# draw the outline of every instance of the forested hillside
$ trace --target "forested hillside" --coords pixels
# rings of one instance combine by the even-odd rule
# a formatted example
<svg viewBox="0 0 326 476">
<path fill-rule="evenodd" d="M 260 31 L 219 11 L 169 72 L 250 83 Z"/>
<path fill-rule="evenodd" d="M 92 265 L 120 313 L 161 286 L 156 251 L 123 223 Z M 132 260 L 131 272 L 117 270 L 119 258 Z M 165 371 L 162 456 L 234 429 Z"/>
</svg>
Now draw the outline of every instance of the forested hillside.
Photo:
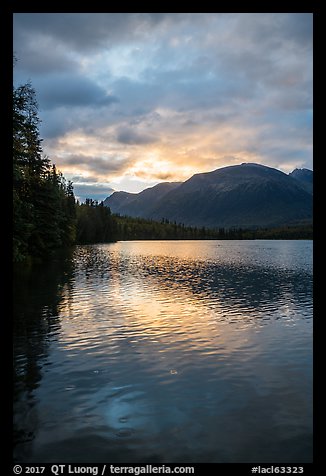
<svg viewBox="0 0 326 476">
<path fill-rule="evenodd" d="M 41 260 L 53 254 L 55 250 L 77 244 L 88 244 L 120 240 L 175 239 L 290 239 L 312 239 L 312 226 L 308 219 L 306 223 L 298 221 L 297 226 L 288 227 L 284 226 L 270 229 L 258 227 L 225 227 L 186 226 L 177 220 L 133 218 L 111 214 L 110 208 L 89 198 L 82 204 L 75 200 L 72 182 L 66 180 L 62 174 L 43 152 L 39 129 L 40 122 L 35 91 L 30 83 L 13 88 L 13 221 L 14 225 L 13 250 L 13 261 L 18 262 L 30 257 Z M 146 197 L 147 205 L 155 202 L 154 198 L 161 199 L 165 193 L 174 194 L 181 188 L 178 183 L 171 183 L 146 190 L 139 195 Z M 114 199 L 115 193 L 109 198 L 106 202 Z M 196 192 L 191 198 L 196 201 Z"/>
<path fill-rule="evenodd" d="M 173 222 L 183 223 L 187 226 L 217 228 L 245 228 L 276 227 L 301 224 L 312 223 L 313 179 L 313 172 L 308 170 L 297 170 L 288 175 L 279 170 L 259 164 L 251 163 L 224 167 L 210 172 L 195 174 L 183 183 L 162 183 L 138 193 L 115 192 L 104 201 L 104 205 L 110 206 L 112 212 L 124 215 L 159 220 L 163 217 Z"/>
<path fill-rule="evenodd" d="M 287 226 L 271 228 L 258 228 L 254 229 L 238 228 L 223 228 L 191 227 L 164 219 L 159 222 L 150 219 L 127 217 L 122 217 L 118 215 L 113 215 L 115 222 L 115 233 L 114 237 L 118 240 L 192 240 L 199 240 L 216 239 L 220 240 L 249 239 L 313 239 L 313 226 L 310 224 L 305 224 L 293 226 Z"/>
</svg>

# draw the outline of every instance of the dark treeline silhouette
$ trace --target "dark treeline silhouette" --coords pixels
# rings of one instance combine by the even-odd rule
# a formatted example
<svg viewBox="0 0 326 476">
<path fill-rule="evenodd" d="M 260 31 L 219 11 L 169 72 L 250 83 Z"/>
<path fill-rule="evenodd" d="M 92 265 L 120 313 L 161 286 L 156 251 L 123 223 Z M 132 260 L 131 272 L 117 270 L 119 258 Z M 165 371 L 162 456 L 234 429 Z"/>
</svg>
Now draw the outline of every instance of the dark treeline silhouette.
<svg viewBox="0 0 326 476">
<path fill-rule="evenodd" d="M 13 258 L 16 263 L 30 257 L 42 260 L 56 250 L 76 244 L 85 244 L 123 240 L 176 239 L 312 239 L 312 225 L 299 225 L 295 227 L 250 230 L 238 228 L 226 229 L 213 229 L 202 227 L 190 227 L 163 219 L 159 222 L 140 218 L 122 217 L 118 215 L 112 215 L 109 208 L 89 198 L 82 204 L 75 200 L 72 182 L 65 179 L 48 157 L 43 154 L 39 130 L 38 108 L 35 91 L 30 83 L 13 88 L 13 211 L 14 225 Z"/>
<path fill-rule="evenodd" d="M 116 219 L 111 214 L 110 208 L 104 206 L 102 201 L 99 205 L 98 202 L 91 199 L 87 198 L 84 204 L 77 204 L 76 212 L 77 216 L 76 233 L 76 242 L 80 244 L 86 244 L 113 241 L 117 235 L 117 226 Z"/>
<path fill-rule="evenodd" d="M 68 246 L 75 242 L 75 221 L 76 211 L 72 183 L 66 181 L 63 176 L 43 153 L 39 133 L 39 126 L 38 108 L 34 88 L 28 83 L 13 89 L 13 215 L 14 228 L 13 255 L 14 261 L 20 261 L 29 256 L 42 258 L 58 248 Z"/>
<path fill-rule="evenodd" d="M 175 222 L 171 222 L 167 219 L 162 219 L 161 222 L 140 218 L 135 218 L 117 215 L 111 215 L 116 222 L 114 238 L 117 240 L 137 240 L 158 239 L 162 240 L 167 239 L 188 239 L 192 240 L 201 239 L 223 239 L 227 240 L 242 239 L 312 239 L 313 235 L 313 229 L 311 224 L 304 225 L 288 226 L 273 228 L 246 229 L 240 228 L 224 228 L 214 229 L 202 227 L 189 227 Z"/>
</svg>

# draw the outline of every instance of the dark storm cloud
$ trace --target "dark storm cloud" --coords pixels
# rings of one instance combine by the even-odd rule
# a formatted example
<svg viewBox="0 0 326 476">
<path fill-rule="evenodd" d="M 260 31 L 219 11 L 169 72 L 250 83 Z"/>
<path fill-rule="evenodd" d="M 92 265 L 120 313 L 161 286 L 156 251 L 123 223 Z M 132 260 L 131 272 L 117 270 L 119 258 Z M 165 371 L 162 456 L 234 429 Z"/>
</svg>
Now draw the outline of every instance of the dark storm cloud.
<svg viewBox="0 0 326 476">
<path fill-rule="evenodd" d="M 117 41 L 126 42 L 126 32 L 128 36 L 127 40 L 144 36 L 148 30 L 162 22 L 172 15 L 161 13 L 136 13 L 132 14 L 122 13 L 100 14 L 102 13 L 32 13 L 18 13 L 14 15 L 14 27 L 21 30 L 25 36 L 29 33 L 38 34 L 46 38 L 52 38 L 60 42 L 77 51 L 87 51 L 102 47 L 110 48 L 115 45 Z"/>
<path fill-rule="evenodd" d="M 50 140 L 58 138 L 63 136 L 68 133 L 75 128 L 76 124 L 72 119 L 71 113 L 65 108 L 58 108 L 51 111 L 47 111 L 46 115 L 46 119 L 41 122 L 40 127 L 40 134 L 42 138 Z M 44 114 L 41 115 L 44 117 Z"/>
<path fill-rule="evenodd" d="M 53 47 L 52 41 L 44 41 L 44 38 L 38 47 L 36 52 L 35 44 L 28 42 L 23 42 L 24 47 L 16 41 L 17 48 L 14 52 L 18 57 L 20 69 L 30 75 L 44 74 L 49 75 L 52 73 L 58 74 L 58 72 L 70 72 L 77 71 L 79 68 L 78 62 L 73 58 L 67 54 L 67 50 L 64 46 L 63 48 Z M 51 50 L 51 54 L 49 54 L 49 49 Z M 23 55 L 21 52 L 23 48 Z"/>
<path fill-rule="evenodd" d="M 141 116 L 151 112 L 160 104 L 164 101 L 164 85 L 157 83 L 151 83 L 146 80 L 135 80 L 124 77 L 113 82 L 112 86 L 115 93 L 121 100 L 122 111 L 131 116 Z"/>
<path fill-rule="evenodd" d="M 68 107 L 83 106 L 99 106 L 108 105 L 118 101 L 118 98 L 106 94 L 104 90 L 95 83 L 87 78 L 80 75 L 72 74 L 62 74 L 60 75 L 54 74 L 49 77 L 42 77 L 36 80 L 35 84 L 38 92 L 38 98 L 44 109 L 50 109 L 62 106 Z"/>
<path fill-rule="evenodd" d="M 147 176 L 140 159 L 152 150 L 163 160 L 171 160 L 171 167 L 185 165 L 199 171 L 217 168 L 225 157 L 237 157 L 240 161 L 259 160 L 273 166 L 299 158 L 297 165 L 311 167 L 312 89 L 312 14 L 291 13 L 193 14 L 151 14 L 147 13 L 79 14 L 23 13 L 14 15 L 14 46 L 18 59 L 15 74 L 16 81 L 25 82 L 30 78 L 37 92 L 42 120 L 41 132 L 52 154 L 56 155 L 58 163 L 74 165 L 100 174 L 124 172 L 138 160 L 140 170 Z M 173 171 L 163 167 L 162 176 L 169 177 Z M 123 162 L 115 161 L 110 157 L 120 157 Z"/>
<path fill-rule="evenodd" d="M 122 157 L 113 156 L 104 158 L 91 155 L 75 155 L 71 154 L 61 158 L 60 162 L 64 165 L 72 166 L 76 165 L 81 166 L 82 169 L 102 175 L 106 175 L 111 173 L 122 172 L 132 163 L 132 160 L 128 158 Z"/>
<path fill-rule="evenodd" d="M 59 62 L 55 60 L 60 54 L 59 44 L 65 45 L 65 51 L 78 50 L 94 47 L 101 51 L 102 47 L 113 49 L 120 41 L 126 44 L 151 33 L 151 41 L 148 46 L 154 48 L 151 60 L 151 68 L 145 68 L 140 78 L 135 80 L 125 75 L 117 78 L 112 86 L 115 96 L 122 97 L 128 114 L 138 115 L 151 111 L 161 104 L 171 107 L 187 108 L 217 105 L 221 102 L 234 101 L 236 97 L 252 97 L 260 93 L 274 81 L 276 87 L 291 82 L 289 78 L 294 66 L 297 72 L 302 65 L 298 60 L 296 65 L 292 65 L 293 43 L 302 42 L 301 31 L 307 45 L 311 41 L 312 15 L 297 14 L 223 14 L 219 15 L 189 14 L 17 14 L 15 20 L 18 39 L 23 36 L 31 51 L 36 50 L 35 39 L 39 34 L 55 40 L 55 46 L 49 55 L 49 45 L 46 44 L 46 53 L 42 55 L 43 42 L 38 42 L 37 51 L 43 56 L 53 56 L 54 65 Z M 66 67 L 74 60 L 66 58 L 61 45 L 61 56 Z M 181 45 L 175 47 L 169 43 L 174 38 Z M 133 72 L 133 64 L 130 64 L 130 72 Z M 131 56 L 130 61 L 138 61 Z M 86 92 L 85 101 L 90 96 Z M 31 40 L 34 46 L 32 50 L 30 44 Z M 82 73 L 87 77 L 87 70 Z"/>
<path fill-rule="evenodd" d="M 147 144 L 156 142 L 157 140 L 155 137 L 145 133 L 139 132 L 127 127 L 123 128 L 120 128 L 117 132 L 117 139 L 119 143 L 132 145 L 133 144 Z"/>
</svg>

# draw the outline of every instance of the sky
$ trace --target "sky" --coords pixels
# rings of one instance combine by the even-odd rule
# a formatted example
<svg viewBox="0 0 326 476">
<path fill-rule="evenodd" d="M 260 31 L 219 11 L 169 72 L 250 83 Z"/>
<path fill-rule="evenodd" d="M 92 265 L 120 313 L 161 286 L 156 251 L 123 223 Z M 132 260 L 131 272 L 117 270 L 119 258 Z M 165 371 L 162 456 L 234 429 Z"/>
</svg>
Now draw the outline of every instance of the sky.
<svg viewBox="0 0 326 476">
<path fill-rule="evenodd" d="M 41 121 L 40 128 L 44 152 L 68 180 L 73 180 L 76 197 L 82 201 L 87 197 L 103 201 L 112 189 L 137 192 L 163 181 L 183 181 L 195 174 L 245 162 L 254 162 L 277 168 L 287 173 L 296 168 L 312 168 L 312 13 L 15 13 L 14 18 L 14 52 L 18 60 L 14 68 L 15 86 L 31 81 L 36 91 Z"/>
</svg>

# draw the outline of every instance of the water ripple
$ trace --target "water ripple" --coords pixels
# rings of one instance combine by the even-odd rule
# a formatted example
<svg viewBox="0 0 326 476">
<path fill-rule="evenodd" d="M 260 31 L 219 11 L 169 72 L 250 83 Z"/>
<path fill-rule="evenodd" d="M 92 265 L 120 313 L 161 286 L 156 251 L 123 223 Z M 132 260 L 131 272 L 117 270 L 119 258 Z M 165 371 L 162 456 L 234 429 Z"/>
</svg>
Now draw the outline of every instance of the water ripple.
<svg viewBox="0 0 326 476">
<path fill-rule="evenodd" d="M 159 462 L 241 462 L 264 461 L 287 462 L 290 454 L 296 462 L 311 459 L 312 273 L 312 242 L 213 242 L 133 242 L 77 247 L 63 282 L 46 299 L 34 286 L 17 311 L 17 329 L 15 336 L 16 410 L 19 433 L 16 461 L 51 460 L 53 454 L 62 462 L 82 462 L 90 447 L 99 460 L 115 462 L 150 461 L 153 454 Z"/>
</svg>

